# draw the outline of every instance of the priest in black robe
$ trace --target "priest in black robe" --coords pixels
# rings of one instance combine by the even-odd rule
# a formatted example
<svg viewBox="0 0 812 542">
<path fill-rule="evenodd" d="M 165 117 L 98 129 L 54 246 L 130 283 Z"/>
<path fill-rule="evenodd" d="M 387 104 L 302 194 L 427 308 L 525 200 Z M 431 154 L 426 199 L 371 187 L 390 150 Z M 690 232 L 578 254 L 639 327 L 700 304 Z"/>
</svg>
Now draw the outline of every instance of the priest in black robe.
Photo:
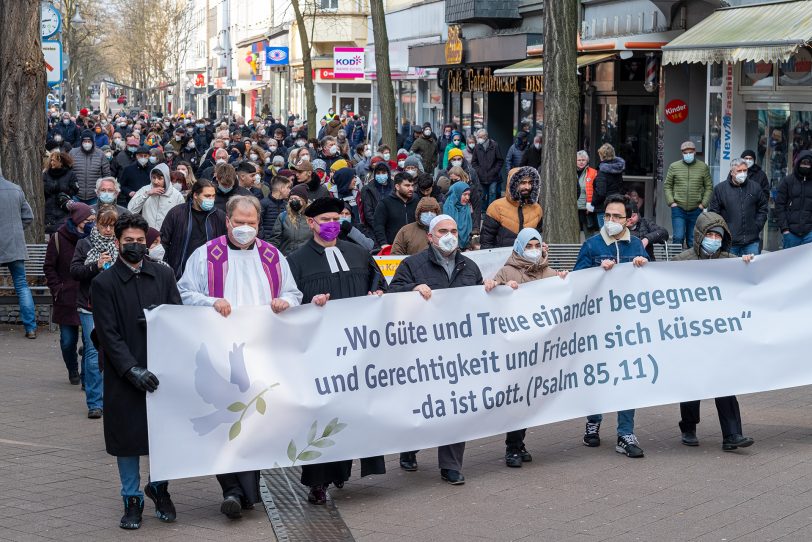
<svg viewBox="0 0 812 542">
<path fill-rule="evenodd" d="M 339 213 L 343 210 L 343 201 L 326 197 L 315 200 L 303 211 L 314 237 L 287 258 L 292 274 L 299 289 L 303 294 L 302 304 L 313 303 L 322 306 L 331 300 L 370 295 L 382 295 L 388 286 L 375 261 L 367 250 L 356 244 L 338 239 L 340 231 Z M 339 488 L 350 478 L 353 460 L 342 461 L 302 466 L 301 483 L 310 487 L 308 501 L 314 504 L 326 504 L 326 488 L 332 483 Z M 385 473 L 385 465 L 383 456 L 361 459 L 361 476 Z"/>
</svg>

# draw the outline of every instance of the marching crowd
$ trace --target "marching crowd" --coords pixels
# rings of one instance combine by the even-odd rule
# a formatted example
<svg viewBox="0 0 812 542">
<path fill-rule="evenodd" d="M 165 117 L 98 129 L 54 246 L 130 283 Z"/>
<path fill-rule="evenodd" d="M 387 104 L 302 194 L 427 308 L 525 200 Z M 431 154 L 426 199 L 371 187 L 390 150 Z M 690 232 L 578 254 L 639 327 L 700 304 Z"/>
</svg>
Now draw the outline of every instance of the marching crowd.
<svg viewBox="0 0 812 542">
<path fill-rule="evenodd" d="M 147 369 L 145 310 L 162 304 L 208 305 L 226 318 L 236 306 L 269 305 L 276 314 L 298 305 L 360 296 L 415 291 L 430 303 L 433 290 L 481 285 L 488 292 L 501 285 L 516 290 L 529 281 L 566 276 L 568 270 L 551 269 L 542 233 L 543 209 L 539 202 L 542 140 L 521 131 L 505 154 L 484 129 L 466 136 L 454 125 L 444 125 L 438 134 L 429 123 L 400 141 L 401 149 L 369 143 L 364 119 L 331 110 L 320 121 L 319 139 L 307 138 L 307 123 L 291 115 L 285 123 L 269 117 L 246 120 L 238 116 L 215 123 L 193 115 L 161 116 L 93 113 L 83 109 L 77 116 L 51 111 L 42 176 L 48 241 L 44 270 L 53 298 L 53 321 L 59 325 L 61 350 L 70 383 L 83 388 L 90 419 L 103 418 L 106 450 L 117 458 L 125 509 L 120 526 L 132 530 L 140 527 L 145 495 L 154 501 L 158 518 L 169 523 L 177 516 L 165 481 L 151 481 L 141 488 L 138 457 L 148 454 L 145 396 L 159 387 L 158 378 Z M 713 187 L 708 166 L 696 158 L 693 142 L 681 145 L 682 159 L 669 166 L 663 189 L 672 214 L 673 242 L 687 246 L 676 260 L 741 257 L 747 263 L 758 253 L 770 195 L 768 180 L 748 149 L 731 162 L 728 178 Z M 669 240 L 667 229 L 644 217 L 640 194 L 624 194 L 624 161 L 608 143 L 597 149 L 597 168 L 591 167 L 588 152 L 577 151 L 572 198 L 585 239 L 573 271 L 630 263 L 639 267 L 654 259 L 653 245 Z M 26 336 L 36 339 L 35 305 L 25 282 L 23 229 L 34 217 L 18 186 L 0 177 L 0 264 L 8 266 L 17 289 Z M 774 196 L 775 212 L 787 248 L 812 241 L 812 190 L 807 195 L 804 184 L 812 178 L 812 151 L 802 151 Z M 220 512 L 233 519 L 259 501 L 258 471 L 218 474 L 223 493 Z M 310 487 L 309 502 L 324 505 L 329 484 L 341 487 L 350 475 L 352 461 L 303 466 L 302 483 Z M 754 440 L 744 435 L 736 397 L 716 398 L 725 451 L 752 445 Z M 484 277 L 465 251 L 497 247 L 514 247 L 504 266 L 493 278 Z M 465 443 L 452 443 L 437 449 L 441 479 L 461 485 Z M 634 410 L 618 412 L 616 451 L 634 459 L 645 455 L 634 433 Z M 680 427 L 684 445 L 698 446 L 699 401 L 682 403 Z M 506 434 L 506 466 L 517 467 L 532 459 L 520 430 Z M 374 259 L 373 254 L 407 255 L 388 285 Z M 582 442 L 588 447 L 599 447 L 602 415 L 588 416 Z M 361 459 L 361 476 L 385 472 L 383 457 Z M 416 451 L 402 452 L 399 465 L 407 471 L 418 470 Z"/>
</svg>

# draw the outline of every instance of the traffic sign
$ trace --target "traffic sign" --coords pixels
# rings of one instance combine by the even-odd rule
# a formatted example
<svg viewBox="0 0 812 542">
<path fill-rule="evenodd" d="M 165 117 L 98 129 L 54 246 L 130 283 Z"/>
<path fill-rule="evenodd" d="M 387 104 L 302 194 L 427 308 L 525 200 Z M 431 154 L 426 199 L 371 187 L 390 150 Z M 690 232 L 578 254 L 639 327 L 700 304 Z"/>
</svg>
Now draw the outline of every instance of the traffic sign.
<svg viewBox="0 0 812 542">
<path fill-rule="evenodd" d="M 47 79 L 47 83 L 51 85 L 62 83 L 62 69 L 63 65 L 62 52 L 62 44 L 58 41 L 54 41 L 42 40 L 42 52 L 44 57 Z"/>
</svg>

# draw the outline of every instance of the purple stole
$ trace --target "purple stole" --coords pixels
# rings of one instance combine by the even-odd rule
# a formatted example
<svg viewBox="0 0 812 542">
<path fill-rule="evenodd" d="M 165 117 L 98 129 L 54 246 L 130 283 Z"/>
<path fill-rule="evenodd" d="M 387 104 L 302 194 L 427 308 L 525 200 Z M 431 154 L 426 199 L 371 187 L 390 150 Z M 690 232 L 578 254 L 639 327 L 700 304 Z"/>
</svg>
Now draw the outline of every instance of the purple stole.
<svg viewBox="0 0 812 542">
<path fill-rule="evenodd" d="M 227 237 L 224 235 L 207 242 L 206 246 L 207 254 L 208 286 L 208 293 L 209 297 L 223 298 L 225 282 L 228 271 L 228 252 Z M 281 272 L 280 257 L 277 249 L 271 244 L 259 239 L 255 239 L 256 244 L 263 270 L 268 280 L 273 298 L 277 298 L 280 292 Z"/>
</svg>

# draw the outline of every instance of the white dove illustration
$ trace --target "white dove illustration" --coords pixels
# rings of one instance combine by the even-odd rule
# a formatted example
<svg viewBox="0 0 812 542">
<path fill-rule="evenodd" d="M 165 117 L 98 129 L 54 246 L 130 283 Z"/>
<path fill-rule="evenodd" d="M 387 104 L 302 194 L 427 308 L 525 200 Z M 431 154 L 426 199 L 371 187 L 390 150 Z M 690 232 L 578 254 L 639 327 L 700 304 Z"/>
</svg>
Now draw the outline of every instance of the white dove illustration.
<svg viewBox="0 0 812 542">
<path fill-rule="evenodd" d="M 193 429 L 201 436 L 208 434 L 222 424 L 231 424 L 239 417 L 238 413 L 228 410 L 229 405 L 239 401 L 246 403 L 253 397 L 267 387 L 262 381 L 251 382 L 247 372 L 243 352 L 245 343 L 239 345 L 234 344 L 229 354 L 230 374 L 230 380 L 226 381 L 212 365 L 206 345 L 202 344 L 196 355 L 195 389 L 199 396 L 207 403 L 215 407 L 215 411 L 202 417 L 192 418 Z"/>
</svg>

